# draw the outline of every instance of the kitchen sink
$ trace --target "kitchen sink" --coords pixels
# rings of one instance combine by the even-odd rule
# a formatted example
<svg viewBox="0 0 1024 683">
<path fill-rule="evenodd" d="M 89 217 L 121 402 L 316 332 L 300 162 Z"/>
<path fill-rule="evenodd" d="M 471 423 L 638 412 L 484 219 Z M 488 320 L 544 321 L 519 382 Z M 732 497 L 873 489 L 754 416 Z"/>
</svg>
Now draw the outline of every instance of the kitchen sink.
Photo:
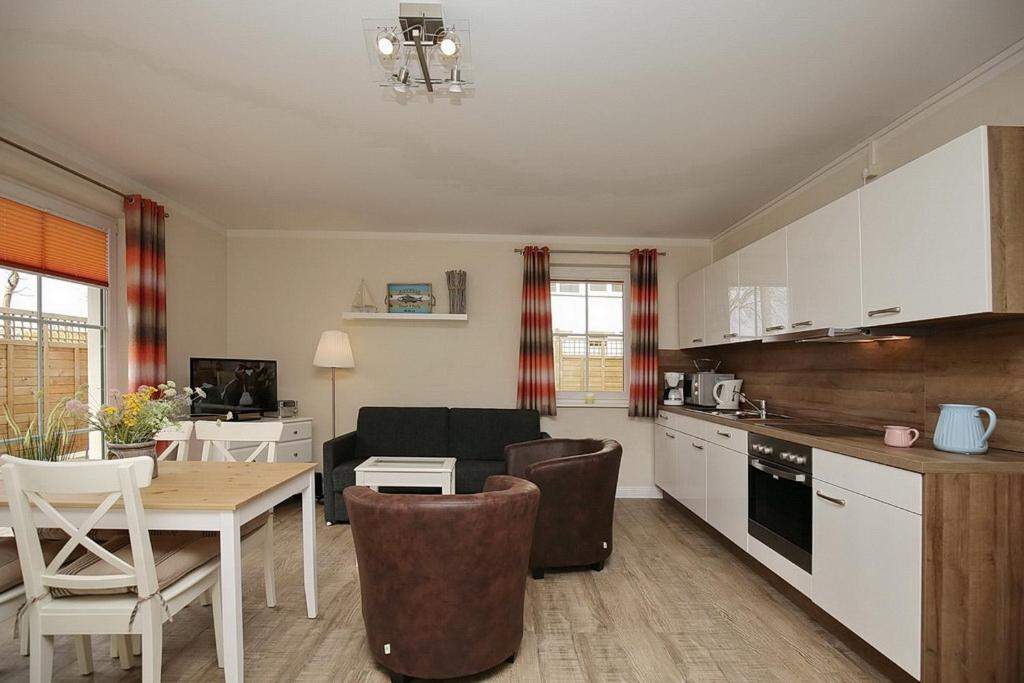
<svg viewBox="0 0 1024 683">
<path fill-rule="evenodd" d="M 792 419 L 788 416 L 776 413 L 768 412 L 765 417 L 762 417 L 759 411 L 749 410 L 723 411 L 712 411 L 708 413 L 715 416 L 744 421 L 782 421 Z"/>
</svg>

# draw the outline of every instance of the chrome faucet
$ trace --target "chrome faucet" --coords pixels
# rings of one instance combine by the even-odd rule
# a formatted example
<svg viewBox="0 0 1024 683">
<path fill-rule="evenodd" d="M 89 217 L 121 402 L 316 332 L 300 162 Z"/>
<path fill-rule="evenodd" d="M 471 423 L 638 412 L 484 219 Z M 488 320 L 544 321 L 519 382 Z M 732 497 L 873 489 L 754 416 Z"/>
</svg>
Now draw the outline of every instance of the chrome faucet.
<svg viewBox="0 0 1024 683">
<path fill-rule="evenodd" d="M 756 404 L 742 392 L 736 392 L 740 400 L 751 407 L 759 413 L 759 416 L 762 420 L 767 418 L 766 400 L 762 399 L 758 400 Z"/>
</svg>

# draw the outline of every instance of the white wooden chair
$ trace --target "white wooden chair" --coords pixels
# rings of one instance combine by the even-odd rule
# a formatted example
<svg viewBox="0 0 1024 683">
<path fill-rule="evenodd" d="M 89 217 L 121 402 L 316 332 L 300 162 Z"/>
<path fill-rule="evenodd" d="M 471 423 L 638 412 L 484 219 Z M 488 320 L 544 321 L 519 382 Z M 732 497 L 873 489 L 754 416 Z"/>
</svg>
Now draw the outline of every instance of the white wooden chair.
<svg viewBox="0 0 1024 683">
<path fill-rule="evenodd" d="M 219 665 L 221 660 L 219 558 L 208 542 L 204 554 L 193 555 L 194 565 L 182 564 L 177 575 L 166 576 L 170 562 L 161 562 L 162 576 L 157 566 L 141 500 L 140 487 L 149 486 L 154 461 L 144 457 L 112 461 L 91 461 L 56 463 L 27 461 L 5 455 L 0 460 L 15 532 L 27 600 L 25 607 L 30 643 L 30 682 L 39 683 L 52 679 L 54 635 L 82 635 L 81 648 L 91 655 L 90 634 L 139 634 L 142 638 L 142 679 L 148 682 L 159 682 L 161 672 L 163 623 L 205 591 L 212 591 L 214 602 L 214 626 Z M 103 546 L 86 535 L 119 500 L 123 503 L 129 539 L 123 547 Z M 103 500 L 92 512 L 73 515 L 79 526 L 51 504 L 53 497 L 84 495 L 104 495 Z M 51 562 L 45 563 L 37 528 L 62 528 L 70 537 Z M 175 550 L 179 556 L 189 555 L 184 544 L 205 538 L 195 534 L 158 537 L 182 543 Z M 87 554 L 62 568 L 66 559 L 80 546 Z M 97 573 L 105 568 L 112 573 Z"/>
<path fill-rule="evenodd" d="M 189 447 L 194 429 L 194 423 L 189 421 L 183 421 L 176 427 L 167 427 L 156 434 L 154 439 L 159 442 L 169 442 L 167 448 L 158 456 L 158 460 L 166 460 L 187 461 L 189 457 Z"/>
<path fill-rule="evenodd" d="M 231 422 L 197 421 L 195 425 L 195 437 L 203 443 L 202 461 L 255 462 L 264 456 L 267 463 L 277 462 L 277 449 L 284 436 L 284 423 L 279 421 L 253 422 Z M 273 559 L 274 518 L 272 512 L 264 518 L 258 517 L 241 528 L 243 547 L 262 542 L 266 599 L 268 607 L 276 607 L 276 584 Z M 231 443 L 254 443 L 252 450 L 243 456 L 230 452 Z"/>
</svg>

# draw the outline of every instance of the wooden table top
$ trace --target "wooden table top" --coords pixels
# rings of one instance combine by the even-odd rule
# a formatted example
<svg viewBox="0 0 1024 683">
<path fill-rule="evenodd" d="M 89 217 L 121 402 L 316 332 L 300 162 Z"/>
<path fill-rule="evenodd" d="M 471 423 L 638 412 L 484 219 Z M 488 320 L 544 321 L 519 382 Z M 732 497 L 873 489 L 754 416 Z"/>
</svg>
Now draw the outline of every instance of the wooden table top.
<svg viewBox="0 0 1024 683">
<path fill-rule="evenodd" d="M 762 435 L 769 436 L 877 463 L 924 474 L 1010 473 L 1015 474 L 1024 474 L 1024 454 L 994 449 L 983 455 L 967 455 L 940 451 L 931 447 L 931 441 L 923 437 L 911 448 L 894 448 L 883 444 L 881 431 L 877 436 L 813 436 L 786 429 L 786 422 L 776 422 L 770 425 L 718 416 L 680 406 L 669 406 L 659 405 L 659 410 L 684 415 Z M 807 421 L 794 419 L 790 421 L 794 426 Z"/>
<path fill-rule="evenodd" d="M 158 468 L 158 476 L 149 487 L 141 489 L 143 506 L 149 510 L 206 510 L 229 511 L 236 510 L 265 492 L 314 470 L 316 465 L 308 463 L 245 463 L 186 461 L 161 461 Z M 91 496 L 48 498 L 52 503 L 61 507 L 96 507 L 101 497 Z M 0 486 L 0 506 L 7 507 L 6 495 Z"/>
</svg>

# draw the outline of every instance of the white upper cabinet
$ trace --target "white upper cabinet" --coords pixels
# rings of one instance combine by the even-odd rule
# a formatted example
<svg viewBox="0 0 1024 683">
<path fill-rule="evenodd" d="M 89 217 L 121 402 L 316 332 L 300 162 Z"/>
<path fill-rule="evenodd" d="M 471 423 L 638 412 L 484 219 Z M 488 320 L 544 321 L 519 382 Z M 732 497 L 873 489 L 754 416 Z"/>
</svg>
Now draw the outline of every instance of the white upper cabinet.
<svg viewBox="0 0 1024 683">
<path fill-rule="evenodd" d="M 681 348 L 698 347 L 705 344 L 705 279 L 707 267 L 684 278 L 678 285 L 678 324 L 679 344 Z"/>
<path fill-rule="evenodd" d="M 705 344 L 722 344 L 737 340 L 740 336 L 739 305 L 737 294 L 738 284 L 738 254 L 733 253 L 715 262 L 706 268 L 705 285 Z"/>
<path fill-rule="evenodd" d="M 861 211 L 863 306 L 862 324 L 879 325 L 993 311 L 992 231 L 989 188 L 988 127 L 978 128 L 876 180 L 861 190 Z"/>
<path fill-rule="evenodd" d="M 859 191 L 847 195 L 790 224 L 787 228 L 789 331 L 829 327 L 847 328 L 860 326 L 862 317 L 861 294 L 861 269 L 859 219 Z"/>
<path fill-rule="evenodd" d="M 740 338 L 750 339 L 787 332 L 789 323 L 789 300 L 787 288 L 787 229 L 781 229 L 749 245 L 738 252 L 738 284 L 736 296 Z"/>
</svg>

